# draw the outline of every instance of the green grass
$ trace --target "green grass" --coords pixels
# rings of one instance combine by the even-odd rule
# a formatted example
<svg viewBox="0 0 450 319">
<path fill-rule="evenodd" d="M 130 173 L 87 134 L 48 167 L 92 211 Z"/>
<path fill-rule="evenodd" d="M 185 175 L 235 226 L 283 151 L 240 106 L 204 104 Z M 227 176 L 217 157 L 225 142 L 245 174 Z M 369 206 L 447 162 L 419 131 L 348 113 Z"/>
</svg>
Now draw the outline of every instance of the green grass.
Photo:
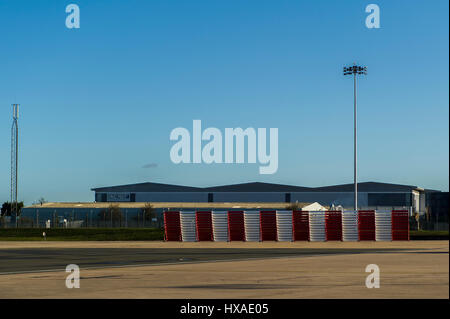
<svg viewBox="0 0 450 319">
<path fill-rule="evenodd" d="M 164 240 L 164 230 L 157 228 L 84 228 L 62 229 L 55 228 L 51 229 L 35 228 L 15 228 L 13 229 L 0 229 L 0 241 L 40 241 L 44 240 L 41 233 L 46 232 L 46 240 L 51 241 L 134 241 Z"/>
<path fill-rule="evenodd" d="M 416 231 L 410 231 L 411 236 L 412 235 L 419 236 L 423 235 L 422 236 L 434 235 L 435 236 L 447 236 L 449 235 L 449 231 L 436 231 L 418 230 L 420 231 L 414 230 Z"/>
<path fill-rule="evenodd" d="M 157 228 L 83 228 L 63 229 L 55 228 L 51 229 L 35 228 L 11 228 L 5 229 L 0 229 L 0 241 L 40 241 L 44 240 L 42 234 L 45 230 L 48 241 L 136 241 L 141 241 L 164 240 L 164 230 Z M 410 238 L 413 240 L 444 239 L 449 239 L 449 231 L 410 231 Z"/>
</svg>

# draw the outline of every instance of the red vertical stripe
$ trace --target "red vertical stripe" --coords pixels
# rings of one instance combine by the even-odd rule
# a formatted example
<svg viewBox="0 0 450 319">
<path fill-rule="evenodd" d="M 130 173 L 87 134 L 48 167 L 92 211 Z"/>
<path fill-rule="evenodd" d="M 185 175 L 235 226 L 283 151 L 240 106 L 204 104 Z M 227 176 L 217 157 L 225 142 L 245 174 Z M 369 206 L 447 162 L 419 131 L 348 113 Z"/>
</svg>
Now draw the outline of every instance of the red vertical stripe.
<svg viewBox="0 0 450 319">
<path fill-rule="evenodd" d="M 342 241 L 342 213 L 339 211 L 327 211 L 325 215 L 325 224 L 326 236 L 326 240 L 333 240 Z"/>
<path fill-rule="evenodd" d="M 181 231 L 180 214 L 178 211 L 167 211 L 165 212 L 164 213 L 164 228 L 165 230 L 164 235 L 165 241 L 181 241 L 182 239 Z"/>
<path fill-rule="evenodd" d="M 229 241 L 245 241 L 245 235 L 244 218 L 243 211 L 229 211 L 228 214 L 228 231 Z"/>
<path fill-rule="evenodd" d="M 209 211 L 197 211 L 196 214 L 196 228 L 197 240 L 200 241 L 213 241 L 213 234 L 212 221 L 211 212 Z"/>
<path fill-rule="evenodd" d="M 260 235 L 261 241 L 276 241 L 277 239 L 277 234 L 276 215 L 276 211 L 261 211 L 260 214 Z"/>
<path fill-rule="evenodd" d="M 359 240 L 362 241 L 374 241 L 376 237 L 375 236 L 375 211 L 373 210 L 361 210 L 363 211 L 358 211 L 358 228 Z"/>
<path fill-rule="evenodd" d="M 393 210 L 392 213 L 392 240 L 409 240 L 409 214 L 407 210 Z"/>
<path fill-rule="evenodd" d="M 293 237 L 294 241 L 309 241 L 309 213 L 306 211 L 293 211 Z"/>
</svg>

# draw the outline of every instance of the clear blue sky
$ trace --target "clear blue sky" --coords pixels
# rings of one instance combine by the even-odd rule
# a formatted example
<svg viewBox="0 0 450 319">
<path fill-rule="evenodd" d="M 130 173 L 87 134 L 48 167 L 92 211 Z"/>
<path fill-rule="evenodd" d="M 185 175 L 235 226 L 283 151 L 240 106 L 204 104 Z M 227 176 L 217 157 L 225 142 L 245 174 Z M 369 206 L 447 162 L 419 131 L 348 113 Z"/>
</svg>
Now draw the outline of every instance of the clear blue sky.
<svg viewBox="0 0 450 319">
<path fill-rule="evenodd" d="M 317 186 L 353 182 L 353 139 L 352 79 L 342 76 L 342 66 L 356 62 L 368 66 L 368 75 L 359 83 L 359 177 L 361 181 L 379 181 L 414 185 L 448 191 L 449 179 L 449 82 L 448 1 L 237 1 L 156 1 L 47 1 L 0 0 L 0 150 L 0 201 L 9 200 L 11 103 L 20 103 L 20 124 L 19 198 L 28 204 L 42 196 L 50 201 L 93 201 L 92 187 L 151 181 L 199 186 L 255 181 Z M 180 126 L 192 129 L 192 119 L 201 119 L 203 127 L 279 128 L 279 169 L 275 175 L 259 175 L 256 164 L 173 164 L 170 160 L 170 130 Z M 381 11 L 381 29 L 365 28 L 365 6 L 371 3 L 379 4 Z M 71 3 L 79 4 L 81 12 L 81 29 L 65 28 L 65 6 Z"/>
</svg>

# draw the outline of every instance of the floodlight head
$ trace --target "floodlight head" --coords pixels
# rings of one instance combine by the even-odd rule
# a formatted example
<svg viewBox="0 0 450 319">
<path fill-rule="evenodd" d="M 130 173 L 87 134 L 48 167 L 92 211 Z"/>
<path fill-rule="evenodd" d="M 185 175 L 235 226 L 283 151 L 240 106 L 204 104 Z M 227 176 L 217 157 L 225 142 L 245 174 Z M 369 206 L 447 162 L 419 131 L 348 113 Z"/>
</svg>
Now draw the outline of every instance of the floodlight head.
<svg viewBox="0 0 450 319">
<path fill-rule="evenodd" d="M 346 75 L 357 74 L 362 75 L 366 75 L 367 73 L 367 67 L 357 66 L 356 64 L 348 67 L 344 67 L 343 70 L 343 74 Z"/>
</svg>

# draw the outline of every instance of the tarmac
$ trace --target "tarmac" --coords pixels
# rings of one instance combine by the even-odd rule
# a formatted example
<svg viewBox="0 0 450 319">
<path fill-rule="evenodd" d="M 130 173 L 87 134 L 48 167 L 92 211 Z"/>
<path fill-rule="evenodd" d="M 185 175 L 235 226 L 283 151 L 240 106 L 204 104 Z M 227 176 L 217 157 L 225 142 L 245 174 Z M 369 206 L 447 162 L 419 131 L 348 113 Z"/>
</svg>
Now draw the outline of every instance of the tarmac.
<svg viewBox="0 0 450 319">
<path fill-rule="evenodd" d="M 416 298 L 449 298 L 449 241 L 372 242 L 264 242 L 260 243 L 240 242 L 223 243 L 205 242 L 188 243 L 170 242 L 61 242 L 44 241 L 40 242 L 0 242 L 0 298 L 210 298 Z M 77 264 L 80 268 L 80 288 L 67 289 L 65 283 L 66 277 L 65 266 L 69 264 Z M 365 282 L 368 275 L 365 271 L 368 264 L 377 264 L 380 270 L 380 288 L 367 289 Z"/>
</svg>

